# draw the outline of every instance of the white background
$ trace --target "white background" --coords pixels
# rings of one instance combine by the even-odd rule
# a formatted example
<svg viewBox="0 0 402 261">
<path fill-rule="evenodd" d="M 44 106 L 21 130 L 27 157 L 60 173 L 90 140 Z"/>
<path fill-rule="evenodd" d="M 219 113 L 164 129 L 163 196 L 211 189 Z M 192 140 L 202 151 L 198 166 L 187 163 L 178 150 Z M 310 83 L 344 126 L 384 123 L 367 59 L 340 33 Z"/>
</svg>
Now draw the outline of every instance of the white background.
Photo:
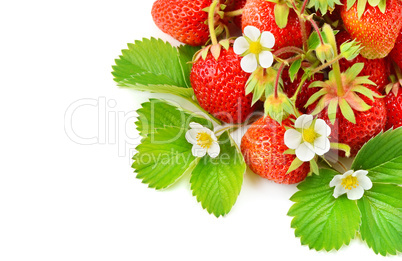
<svg viewBox="0 0 402 261">
<path fill-rule="evenodd" d="M 279 185 L 246 172 L 242 192 L 230 214 L 218 219 L 204 211 L 191 194 L 189 186 L 189 177 L 185 177 L 176 185 L 164 191 L 154 191 L 136 179 L 130 166 L 133 149 L 139 140 L 134 129 L 134 112 L 150 95 L 116 87 L 111 74 L 111 65 L 128 43 L 143 37 L 159 37 L 176 44 L 172 39 L 159 31 L 153 23 L 151 16 L 152 0 L 110 1 L 42 1 L 2 1 L 0 18 L 0 88 L 0 125 L 0 260 L 194 260 L 276 260 L 280 259 L 327 260 L 348 260 L 356 258 L 363 260 L 383 259 L 357 239 L 337 253 L 317 252 L 301 245 L 290 226 L 291 218 L 285 215 L 292 203 L 287 199 L 296 191 L 295 186 Z M 71 134 L 71 130 L 85 140 Z"/>
</svg>

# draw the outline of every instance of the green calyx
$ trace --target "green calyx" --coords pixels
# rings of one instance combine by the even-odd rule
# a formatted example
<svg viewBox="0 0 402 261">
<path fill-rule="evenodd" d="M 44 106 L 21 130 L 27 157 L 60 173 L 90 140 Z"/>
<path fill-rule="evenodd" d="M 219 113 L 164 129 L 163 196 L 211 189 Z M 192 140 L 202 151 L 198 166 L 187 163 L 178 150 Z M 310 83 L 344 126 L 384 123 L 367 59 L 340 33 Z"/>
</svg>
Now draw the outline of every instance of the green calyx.
<svg viewBox="0 0 402 261">
<path fill-rule="evenodd" d="M 322 15 L 325 15 L 329 9 L 330 12 L 331 11 L 335 9 L 335 5 L 342 5 L 342 3 L 338 0 L 310 0 L 307 6 L 307 8 L 313 8 L 313 6 L 316 11 L 320 11 Z"/>
<path fill-rule="evenodd" d="M 359 19 L 360 19 L 366 9 L 367 3 L 371 6 L 374 7 L 378 7 L 381 12 L 384 13 L 385 13 L 386 7 L 386 0 L 347 0 L 347 10 L 349 10 L 357 1 L 357 10 Z"/>
<path fill-rule="evenodd" d="M 246 95 L 253 93 L 252 105 L 256 103 L 259 100 L 265 100 L 265 92 L 272 93 L 274 89 L 275 80 L 278 71 L 271 67 L 266 69 L 260 67 L 251 74 L 247 82 L 245 91 Z"/>
<path fill-rule="evenodd" d="M 333 125 L 335 121 L 338 108 L 339 107 L 342 114 L 347 120 L 355 124 L 356 124 L 356 120 L 354 111 L 366 111 L 371 108 L 358 94 L 365 96 L 374 102 L 374 98 L 380 98 L 380 95 L 366 87 L 363 85 L 376 85 L 369 79 L 369 76 L 357 76 L 362 71 L 364 64 L 362 63 L 356 63 L 345 72 L 340 74 L 343 88 L 343 93 L 338 93 L 337 88 L 336 77 L 334 71 L 330 71 L 328 81 L 317 81 L 310 84 L 309 88 L 315 87 L 319 87 L 323 88 L 309 98 L 305 106 L 307 107 L 318 101 L 318 102 L 312 114 L 315 115 L 321 112 L 324 108 L 328 108 L 328 117 Z"/>
</svg>

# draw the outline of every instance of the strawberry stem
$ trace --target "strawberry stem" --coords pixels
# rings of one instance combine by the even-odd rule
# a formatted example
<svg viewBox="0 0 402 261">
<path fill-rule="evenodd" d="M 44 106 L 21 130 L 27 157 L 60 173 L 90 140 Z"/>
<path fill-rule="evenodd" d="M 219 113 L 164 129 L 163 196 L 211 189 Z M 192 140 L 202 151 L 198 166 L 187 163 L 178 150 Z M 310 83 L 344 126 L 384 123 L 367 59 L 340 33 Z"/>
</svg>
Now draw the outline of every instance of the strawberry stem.
<svg viewBox="0 0 402 261">
<path fill-rule="evenodd" d="M 278 56 L 285 53 L 291 53 L 300 54 L 304 54 L 305 52 L 301 49 L 297 47 L 291 46 L 287 46 L 289 47 L 284 47 L 280 49 L 275 51 L 273 54 L 276 56 Z"/>
<path fill-rule="evenodd" d="M 312 18 L 313 17 L 309 17 L 308 20 L 310 22 L 317 33 L 321 44 L 322 45 L 326 44 L 324 43 L 322 35 L 317 24 Z"/>
<path fill-rule="evenodd" d="M 279 67 L 277 75 L 275 80 L 274 91 L 274 97 L 277 98 L 278 98 L 278 93 L 279 81 L 282 74 L 283 70 L 285 66 L 285 63 L 281 63 L 280 67 Z"/>
<path fill-rule="evenodd" d="M 217 37 L 215 31 L 215 21 L 214 23 L 215 10 L 219 1 L 220 0 L 216 0 L 214 1 L 213 1 L 209 9 L 208 14 L 208 24 L 212 45 L 214 45 L 218 44 Z"/>
<path fill-rule="evenodd" d="M 343 58 L 343 54 L 342 56 L 341 54 L 337 56 L 333 59 L 324 64 L 320 65 L 322 66 L 316 67 L 312 72 L 311 70 L 311 74 L 314 74 L 330 66 L 338 61 Z"/>
<path fill-rule="evenodd" d="M 394 68 L 398 81 L 402 79 L 402 74 L 401 70 L 398 65 L 394 62 L 392 62 Z"/>
<path fill-rule="evenodd" d="M 306 6 L 309 1 L 310 0 L 304 0 L 303 5 L 300 11 L 301 14 L 304 14 L 306 7 Z"/>
<path fill-rule="evenodd" d="M 298 17 L 300 25 L 302 37 L 303 47 L 303 48 L 306 52 L 308 50 L 308 46 L 307 39 L 308 39 L 306 25 L 305 21 L 303 17 L 307 2 L 309 1 L 307 0 L 305 0 L 302 7 L 301 11 L 299 12 L 297 8 L 296 4 L 294 0 L 292 0 L 291 3 L 295 12 L 298 14 Z"/>
<path fill-rule="evenodd" d="M 336 60 L 333 64 L 333 72 L 336 80 L 337 88 L 337 93 L 339 97 L 343 96 L 344 95 L 344 91 L 342 83 L 341 72 L 339 62 L 339 60 Z M 331 46 L 333 50 L 335 58 L 336 57 L 338 56 L 337 46 L 335 36 L 333 30 L 330 25 L 326 24 L 324 24 L 323 29 L 323 31 L 326 35 L 328 42 Z"/>
<path fill-rule="evenodd" d="M 237 16 L 242 15 L 243 11 L 243 9 L 239 9 L 237 10 L 225 12 L 225 16 L 228 17 L 233 17 Z"/>
</svg>

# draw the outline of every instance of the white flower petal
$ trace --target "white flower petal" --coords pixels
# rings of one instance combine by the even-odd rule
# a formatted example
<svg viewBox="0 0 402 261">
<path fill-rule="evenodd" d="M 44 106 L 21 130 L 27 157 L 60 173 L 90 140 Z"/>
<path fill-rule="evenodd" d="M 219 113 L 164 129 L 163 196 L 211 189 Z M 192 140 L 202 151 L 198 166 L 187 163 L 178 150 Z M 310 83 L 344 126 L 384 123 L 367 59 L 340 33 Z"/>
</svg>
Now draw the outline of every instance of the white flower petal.
<svg viewBox="0 0 402 261">
<path fill-rule="evenodd" d="M 192 122 L 189 124 L 190 128 L 195 129 L 204 129 L 205 127 L 200 124 L 195 122 Z"/>
<path fill-rule="evenodd" d="M 196 136 L 198 135 L 199 131 L 200 130 L 195 129 L 191 129 L 187 131 L 185 137 L 188 142 L 192 144 L 196 144 L 197 142 Z"/>
<path fill-rule="evenodd" d="M 359 170 L 355 171 L 353 175 L 359 178 L 359 177 L 364 176 L 366 176 L 368 173 L 368 171 L 364 170 Z"/>
<path fill-rule="evenodd" d="M 311 149 L 307 147 L 306 143 L 302 143 L 295 151 L 297 158 L 299 158 L 301 161 L 306 162 L 310 161 L 315 155 L 315 154 Z"/>
<path fill-rule="evenodd" d="M 242 58 L 241 63 L 241 68 L 246 72 L 250 73 L 254 72 L 257 68 L 257 60 L 255 54 L 250 53 Z"/>
<path fill-rule="evenodd" d="M 355 174 L 354 173 L 354 171 L 353 170 L 349 170 L 343 174 L 342 177 L 343 178 L 347 177 L 347 176 Z"/>
<path fill-rule="evenodd" d="M 372 182 L 369 177 L 368 177 L 364 175 L 365 176 L 359 176 L 357 177 L 359 186 L 361 186 L 363 189 L 368 190 L 372 188 Z"/>
<path fill-rule="evenodd" d="M 268 68 L 272 66 L 274 59 L 272 53 L 268 51 L 262 51 L 259 55 L 259 61 L 260 65 L 264 68 Z"/>
<path fill-rule="evenodd" d="M 324 136 L 320 136 L 314 140 L 314 151 L 316 154 L 321 156 L 328 152 L 330 149 L 330 142 L 328 138 Z"/>
<path fill-rule="evenodd" d="M 213 142 L 211 146 L 208 150 L 208 154 L 211 158 L 215 158 L 219 155 L 220 151 L 220 147 L 218 143 L 217 142 Z"/>
<path fill-rule="evenodd" d="M 342 175 L 336 175 L 331 181 L 329 185 L 331 187 L 332 187 L 336 186 L 341 185 L 342 179 Z"/>
<path fill-rule="evenodd" d="M 310 127 L 313 120 L 313 116 L 311 115 L 304 114 L 302 115 L 296 119 L 295 124 L 295 128 L 301 128 L 306 129 Z"/>
<path fill-rule="evenodd" d="M 248 37 L 251 41 L 256 42 L 260 36 L 261 34 L 260 30 L 257 28 L 253 26 L 246 26 L 244 30 L 244 35 Z"/>
<path fill-rule="evenodd" d="M 320 119 L 317 119 L 314 127 L 314 131 L 322 136 L 327 137 L 330 135 L 331 131 L 331 130 L 324 120 Z"/>
<path fill-rule="evenodd" d="M 297 149 L 301 143 L 302 139 L 302 134 L 296 130 L 294 129 L 290 129 L 286 131 L 284 135 L 284 142 L 287 147 L 291 149 Z"/>
<path fill-rule="evenodd" d="M 192 146 L 192 152 L 193 156 L 198 157 L 202 157 L 206 155 L 207 150 L 196 144 Z"/>
<path fill-rule="evenodd" d="M 243 37 L 240 37 L 235 40 L 233 48 L 234 48 L 234 52 L 239 55 L 240 55 L 247 51 L 248 50 L 250 45 L 247 40 Z"/>
<path fill-rule="evenodd" d="M 337 185 L 334 190 L 333 196 L 336 198 L 340 197 L 339 196 L 344 194 L 347 193 L 348 189 L 347 191 L 342 185 Z"/>
<path fill-rule="evenodd" d="M 261 35 L 260 43 L 263 47 L 270 48 L 270 49 L 274 47 L 275 43 L 275 39 L 274 35 L 270 32 L 266 31 L 263 31 Z"/>
<path fill-rule="evenodd" d="M 360 186 L 355 187 L 357 188 L 352 188 L 351 190 L 347 190 L 347 196 L 349 200 L 356 200 L 360 199 L 363 195 L 364 193 L 364 189 Z"/>
</svg>

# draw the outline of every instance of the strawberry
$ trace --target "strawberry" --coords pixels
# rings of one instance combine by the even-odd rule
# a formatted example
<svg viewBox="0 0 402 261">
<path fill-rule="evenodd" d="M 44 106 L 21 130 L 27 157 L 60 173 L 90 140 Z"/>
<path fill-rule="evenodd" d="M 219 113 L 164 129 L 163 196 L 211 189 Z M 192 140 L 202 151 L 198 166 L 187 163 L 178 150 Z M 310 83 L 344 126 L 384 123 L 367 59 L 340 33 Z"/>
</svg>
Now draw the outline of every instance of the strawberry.
<svg viewBox="0 0 402 261">
<path fill-rule="evenodd" d="M 323 119 L 330 126 L 331 130 L 330 138 L 331 142 L 343 143 L 349 145 L 351 149 L 351 156 L 355 156 L 359 150 L 365 143 L 384 129 L 386 121 L 386 110 L 384 100 L 381 98 L 374 98 L 373 102 L 367 97 L 358 94 L 358 96 L 366 102 L 369 106 L 373 106 L 369 110 L 363 111 L 358 111 L 354 110 L 356 120 L 355 124 L 346 119 L 342 114 L 340 110 L 337 111 L 335 122 L 332 124 L 328 116 L 328 110 L 327 108 L 317 115 L 317 117 Z M 344 152 L 340 152 L 340 156 L 344 156 Z"/>
<path fill-rule="evenodd" d="M 394 61 L 399 67 L 402 71 L 402 28 L 397 39 L 394 47 L 390 54 L 391 57 Z"/>
<path fill-rule="evenodd" d="M 364 63 L 364 67 L 359 75 L 360 76 L 369 76 L 369 79 L 374 82 L 377 86 L 372 86 L 371 88 L 381 93 L 384 91 L 385 86 L 389 83 L 388 78 L 390 73 L 390 69 L 389 62 L 385 58 L 377 59 L 367 59 L 360 55 L 359 54 L 356 58 L 351 61 L 344 59 L 339 60 L 340 67 L 342 72 L 345 72 L 348 68 L 352 67 L 355 63 Z M 337 45 L 339 49 L 341 44 L 349 40 L 353 40 L 348 32 L 343 30 L 339 32 L 336 36 Z"/>
<path fill-rule="evenodd" d="M 298 168 L 286 174 L 292 162 L 296 157 L 295 155 L 285 154 L 284 153 L 288 148 L 284 143 L 285 126 L 291 126 L 292 122 L 288 119 L 284 120 L 281 124 L 267 116 L 261 118 L 251 125 L 241 140 L 241 151 L 247 164 L 251 170 L 262 177 L 273 181 L 277 183 L 292 184 L 297 183 L 305 179 L 310 170 L 309 162 L 304 163 Z"/>
<path fill-rule="evenodd" d="M 387 0 L 385 12 L 381 12 L 379 6 L 374 7 L 368 4 L 364 12 L 364 6 L 354 3 L 349 10 L 345 0 L 341 10 L 341 14 L 345 27 L 352 37 L 361 43 L 364 48 L 360 51 L 362 56 L 368 59 L 373 59 L 384 58 L 390 53 L 394 46 L 395 42 L 402 27 L 402 21 L 401 17 L 402 11 L 402 0 Z"/>
<path fill-rule="evenodd" d="M 213 0 L 158 0 L 154 2 L 152 9 L 152 16 L 155 23 L 163 32 L 168 34 L 177 40 L 183 43 L 195 46 L 205 45 L 209 38 L 209 33 L 208 26 L 205 22 L 208 17 L 208 13 L 202 10 L 205 8 L 210 6 Z"/>
<path fill-rule="evenodd" d="M 227 123 L 239 123 L 244 122 L 249 115 L 255 110 L 251 105 L 252 95 L 245 95 L 245 85 L 250 75 L 242 70 L 240 64 L 241 57 L 234 53 L 232 45 L 226 51 L 223 47 L 217 60 L 209 51 L 205 59 L 200 58 L 194 62 L 191 72 L 190 77 L 191 84 L 194 90 L 195 95 L 201 107 L 219 119 Z"/>
<path fill-rule="evenodd" d="M 309 88 L 309 85 L 314 81 L 318 80 L 322 81 L 324 78 L 323 74 L 316 73 L 311 79 L 305 81 L 301 88 L 296 100 L 296 107 L 301 113 L 306 113 L 306 108 L 304 107 L 310 97 L 315 93 L 321 89 L 319 88 Z M 282 78 L 283 82 L 284 90 L 288 97 L 292 97 L 296 91 L 301 81 L 304 72 L 301 69 L 292 83 L 290 78 L 288 70 L 284 70 L 282 74 Z"/>
<path fill-rule="evenodd" d="M 275 37 L 275 45 L 273 49 L 276 50 L 289 46 L 302 47 L 303 44 L 301 26 L 297 14 L 291 8 L 288 16 L 287 25 L 283 29 L 279 28 L 275 20 L 274 8 L 276 4 L 272 2 L 264 0 L 248 0 L 243 10 L 242 19 L 242 29 L 249 25 L 257 27 L 261 31 L 270 31 Z M 309 36 L 311 29 L 310 23 L 306 23 L 306 32 Z"/>
<path fill-rule="evenodd" d="M 385 128 L 387 130 L 391 128 L 397 128 L 401 126 L 402 126 L 402 89 L 400 86 L 397 90 L 396 94 L 392 91 L 388 93 L 388 94 L 384 99 L 387 112 L 387 122 Z"/>
</svg>

